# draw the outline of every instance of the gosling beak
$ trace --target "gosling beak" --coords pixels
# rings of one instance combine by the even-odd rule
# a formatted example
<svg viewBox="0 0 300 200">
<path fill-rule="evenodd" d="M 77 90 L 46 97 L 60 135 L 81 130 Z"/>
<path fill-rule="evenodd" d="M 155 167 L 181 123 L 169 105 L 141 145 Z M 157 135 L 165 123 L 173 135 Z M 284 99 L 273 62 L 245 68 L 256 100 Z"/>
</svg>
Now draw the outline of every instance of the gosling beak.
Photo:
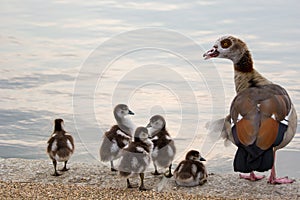
<svg viewBox="0 0 300 200">
<path fill-rule="evenodd" d="M 218 57 L 220 53 L 217 49 L 218 48 L 214 47 L 212 49 L 203 54 L 204 59 L 206 60 L 211 58 Z"/>
<path fill-rule="evenodd" d="M 147 126 L 146 127 L 146 128 L 150 128 L 151 127 L 151 123 L 149 122 Z"/>
<path fill-rule="evenodd" d="M 201 156 L 200 161 L 206 161 L 206 159 L 202 157 Z"/>
<path fill-rule="evenodd" d="M 128 113 L 130 115 L 134 115 L 134 111 L 133 113 L 130 109 Z"/>
</svg>

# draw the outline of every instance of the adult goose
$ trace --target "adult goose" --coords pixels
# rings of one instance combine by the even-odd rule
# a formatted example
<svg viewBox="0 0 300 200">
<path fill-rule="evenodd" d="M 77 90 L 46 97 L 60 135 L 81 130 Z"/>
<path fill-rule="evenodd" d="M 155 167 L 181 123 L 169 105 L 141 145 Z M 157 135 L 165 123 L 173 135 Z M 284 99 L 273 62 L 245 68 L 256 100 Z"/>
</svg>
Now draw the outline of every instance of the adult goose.
<svg viewBox="0 0 300 200">
<path fill-rule="evenodd" d="M 254 181 L 264 178 L 264 176 L 255 175 L 254 171 L 262 172 L 271 169 L 270 176 L 268 182 L 272 184 L 291 183 L 295 181 L 288 178 L 276 178 L 275 167 L 275 152 L 284 147 L 291 141 L 295 134 L 297 125 L 297 116 L 296 111 L 286 90 L 278 85 L 274 84 L 259 73 L 254 69 L 251 54 L 246 45 L 242 40 L 232 36 L 223 36 L 215 42 L 213 48 L 204 54 L 205 59 L 214 58 L 224 58 L 232 61 L 234 68 L 234 75 L 235 89 L 237 94 L 231 104 L 230 113 L 224 120 L 224 127 L 222 133 L 223 137 L 233 142 L 238 148 L 234 160 L 234 170 L 243 173 L 250 173 L 250 175 L 240 174 L 240 177 Z"/>
<path fill-rule="evenodd" d="M 120 104 L 116 105 L 113 112 L 115 118 L 117 122 L 117 125 L 112 125 L 111 129 L 106 132 L 105 132 L 102 143 L 100 147 L 100 157 L 101 161 L 106 162 L 110 162 L 111 166 L 111 171 L 117 171 L 114 166 L 113 161 L 119 158 L 119 153 L 121 149 L 128 145 L 131 139 L 135 129 L 135 125 L 132 122 L 128 116 L 129 115 L 134 115 L 134 113 L 129 109 L 127 105 L 123 104 Z"/>
</svg>

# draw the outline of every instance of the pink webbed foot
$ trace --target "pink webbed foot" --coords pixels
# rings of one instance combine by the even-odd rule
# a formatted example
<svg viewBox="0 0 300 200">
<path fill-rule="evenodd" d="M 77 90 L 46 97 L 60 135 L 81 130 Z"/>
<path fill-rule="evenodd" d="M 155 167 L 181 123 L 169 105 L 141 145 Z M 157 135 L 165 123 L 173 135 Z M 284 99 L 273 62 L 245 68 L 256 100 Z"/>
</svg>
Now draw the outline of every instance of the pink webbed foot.
<svg viewBox="0 0 300 200">
<path fill-rule="evenodd" d="M 294 182 L 296 180 L 291 179 L 290 180 L 287 176 L 282 178 L 276 178 L 276 175 L 275 166 L 273 165 L 270 176 L 268 182 L 268 183 L 273 184 L 289 184 Z"/>
<path fill-rule="evenodd" d="M 262 179 L 266 176 L 262 175 L 261 176 L 259 175 L 255 175 L 254 172 L 251 172 L 250 175 L 246 175 L 242 174 L 239 175 L 240 178 L 252 181 L 257 181 Z"/>
<path fill-rule="evenodd" d="M 269 181 L 268 179 L 268 183 L 273 184 L 289 184 L 294 182 L 296 180 L 292 179 L 287 178 L 289 177 L 277 178 L 270 176 Z"/>
</svg>

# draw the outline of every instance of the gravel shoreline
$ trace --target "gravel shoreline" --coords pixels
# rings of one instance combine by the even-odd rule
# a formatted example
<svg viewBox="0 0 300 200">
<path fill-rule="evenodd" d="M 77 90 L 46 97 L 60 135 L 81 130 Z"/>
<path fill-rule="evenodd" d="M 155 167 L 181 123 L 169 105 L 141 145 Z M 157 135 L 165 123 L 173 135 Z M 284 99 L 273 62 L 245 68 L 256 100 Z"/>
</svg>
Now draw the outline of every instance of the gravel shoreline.
<svg viewBox="0 0 300 200">
<path fill-rule="evenodd" d="M 145 180 L 145 186 L 150 190 L 145 192 L 141 192 L 136 189 L 126 189 L 126 181 L 118 176 L 116 172 L 111 172 L 109 168 L 99 163 L 79 163 L 70 161 L 68 165 L 70 171 L 64 172 L 62 176 L 56 177 L 50 176 L 53 171 L 52 161 L 48 160 L 29 160 L 23 159 L 11 158 L 9 159 L 0 159 L 0 186 L 1 184 L 0 195 L 1 199 L 26 199 L 30 198 L 37 199 L 132 199 L 228 199 L 300 199 L 300 180 L 298 179 L 293 184 L 281 185 L 273 185 L 267 184 L 267 178 L 260 181 L 254 182 L 239 179 L 237 174 L 211 174 L 208 178 L 208 182 L 201 186 L 189 188 L 177 186 L 173 178 L 168 179 L 162 176 L 155 177 L 149 173 L 146 173 Z M 139 184 L 139 177 L 133 178 L 133 183 Z M 59 165 L 59 168 L 63 166 Z"/>
</svg>

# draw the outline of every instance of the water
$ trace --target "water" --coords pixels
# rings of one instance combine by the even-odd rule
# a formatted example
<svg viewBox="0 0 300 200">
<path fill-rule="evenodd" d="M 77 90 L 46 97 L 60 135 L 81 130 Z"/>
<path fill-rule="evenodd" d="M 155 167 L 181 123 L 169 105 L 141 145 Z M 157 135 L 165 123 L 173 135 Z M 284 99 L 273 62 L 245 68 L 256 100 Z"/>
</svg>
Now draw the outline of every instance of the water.
<svg viewBox="0 0 300 200">
<path fill-rule="evenodd" d="M 204 51 L 210 49 L 216 39 L 225 34 L 235 35 L 246 41 L 253 55 L 256 69 L 271 80 L 286 87 L 299 113 L 300 107 L 299 67 L 300 59 L 297 53 L 300 45 L 299 1 L 279 1 L 267 2 L 255 1 L 239 3 L 235 1 L 202 1 L 191 3 L 180 1 L 149 2 L 143 1 L 132 2 L 116 1 L 50 1 L 42 2 L 31 0 L 25 2 L 15 1 L 1 1 L 0 67 L 1 72 L 0 85 L 0 156 L 36 159 L 48 159 L 45 152 L 46 142 L 52 131 L 52 120 L 59 117 L 65 120 L 65 128 L 74 135 L 76 142 L 76 152 L 72 160 L 87 162 L 98 162 L 98 151 L 103 132 L 115 123 L 112 114 L 113 107 L 118 103 L 127 103 L 136 114 L 132 119 L 137 125 L 146 125 L 151 115 L 159 113 L 165 116 L 168 130 L 175 139 L 178 150 L 175 163 L 180 161 L 188 149 L 195 148 L 201 150 L 206 159 L 210 171 L 226 173 L 232 172 L 232 160 L 235 150 L 234 146 L 225 147 L 217 134 L 208 135 L 204 125 L 209 121 L 224 116 L 234 95 L 232 62 L 224 60 L 204 61 L 202 57 Z M 299 178 L 300 136 L 298 128 L 295 138 L 287 147 L 279 152 L 277 158 L 278 175 L 287 175 Z"/>
</svg>

